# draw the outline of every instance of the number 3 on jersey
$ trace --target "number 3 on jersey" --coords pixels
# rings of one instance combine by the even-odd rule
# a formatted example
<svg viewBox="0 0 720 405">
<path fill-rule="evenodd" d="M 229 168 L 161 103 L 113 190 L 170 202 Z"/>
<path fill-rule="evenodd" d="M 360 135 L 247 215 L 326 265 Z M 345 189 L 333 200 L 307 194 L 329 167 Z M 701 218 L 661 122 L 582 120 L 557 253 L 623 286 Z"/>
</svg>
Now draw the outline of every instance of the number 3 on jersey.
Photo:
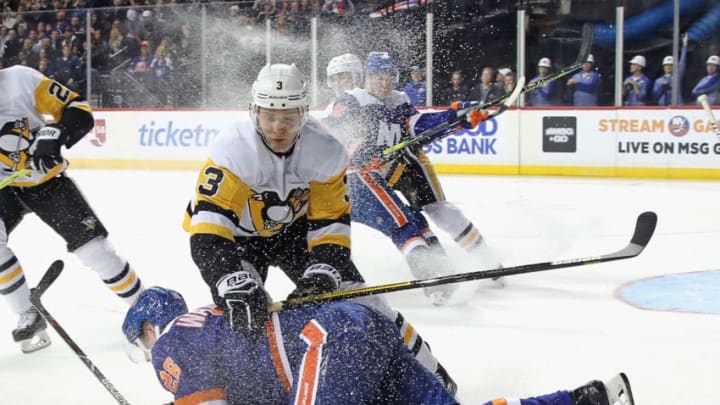
<svg viewBox="0 0 720 405">
<path fill-rule="evenodd" d="M 206 177 L 204 183 L 201 183 L 198 187 L 198 192 L 203 195 L 210 197 L 214 196 L 218 191 L 219 187 L 222 182 L 224 178 L 224 174 L 222 170 L 216 167 L 209 166 L 205 169 L 203 173 Z"/>
</svg>

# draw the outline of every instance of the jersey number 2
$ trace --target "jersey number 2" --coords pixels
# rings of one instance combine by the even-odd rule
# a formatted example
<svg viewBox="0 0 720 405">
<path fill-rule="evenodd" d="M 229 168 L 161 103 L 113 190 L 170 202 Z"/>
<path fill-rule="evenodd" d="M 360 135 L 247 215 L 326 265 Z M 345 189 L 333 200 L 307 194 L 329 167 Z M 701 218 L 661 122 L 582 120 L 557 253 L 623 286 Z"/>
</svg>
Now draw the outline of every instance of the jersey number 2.
<svg viewBox="0 0 720 405">
<path fill-rule="evenodd" d="M 172 358 L 167 357 L 163 363 L 163 370 L 159 371 L 159 377 L 163 384 L 166 389 L 171 392 L 175 393 L 178 387 L 178 383 L 182 373 L 182 369 L 174 362 Z"/>
<path fill-rule="evenodd" d="M 63 103 L 66 103 L 68 99 L 70 94 L 70 90 L 64 87 L 57 82 L 53 81 L 50 85 L 48 89 L 48 93 L 53 96 L 59 100 Z"/>
</svg>

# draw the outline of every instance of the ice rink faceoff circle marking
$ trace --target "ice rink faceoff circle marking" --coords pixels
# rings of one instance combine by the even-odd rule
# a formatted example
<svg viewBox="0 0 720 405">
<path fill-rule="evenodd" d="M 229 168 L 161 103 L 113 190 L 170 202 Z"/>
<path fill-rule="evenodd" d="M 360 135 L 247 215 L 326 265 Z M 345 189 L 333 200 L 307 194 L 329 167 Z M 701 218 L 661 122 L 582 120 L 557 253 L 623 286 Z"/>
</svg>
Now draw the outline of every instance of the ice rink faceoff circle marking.
<svg viewBox="0 0 720 405">
<path fill-rule="evenodd" d="M 618 289 L 616 295 L 622 300 L 631 305 L 648 310 L 706 314 L 720 314 L 720 270 L 711 270 L 695 272 L 665 275 L 629 282 Z"/>
</svg>

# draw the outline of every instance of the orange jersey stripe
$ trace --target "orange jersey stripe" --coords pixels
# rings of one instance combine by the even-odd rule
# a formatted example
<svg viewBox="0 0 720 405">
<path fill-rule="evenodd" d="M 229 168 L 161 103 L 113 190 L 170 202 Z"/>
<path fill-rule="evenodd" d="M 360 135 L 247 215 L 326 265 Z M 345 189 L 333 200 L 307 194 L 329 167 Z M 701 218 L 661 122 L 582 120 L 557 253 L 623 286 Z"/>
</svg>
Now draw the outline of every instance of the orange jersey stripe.
<svg viewBox="0 0 720 405">
<path fill-rule="evenodd" d="M 322 326 L 313 319 L 306 325 L 301 333 L 303 340 L 309 345 L 300 367 L 298 386 L 297 392 L 293 403 L 296 405 L 309 405 L 315 403 L 318 385 L 318 379 L 322 357 L 322 349 L 326 341 L 327 333 Z"/>
<path fill-rule="evenodd" d="M 224 390 L 220 388 L 212 388 L 214 389 L 203 390 L 175 400 L 175 405 L 199 405 L 203 404 L 207 402 L 216 401 L 226 400 L 226 396 Z"/>
<path fill-rule="evenodd" d="M 386 209 L 394 219 L 398 226 L 402 227 L 408 223 L 407 219 L 400 208 L 395 203 L 393 200 L 381 186 L 375 182 L 367 172 L 360 172 L 361 177 L 371 190 L 381 201 Z"/>
</svg>

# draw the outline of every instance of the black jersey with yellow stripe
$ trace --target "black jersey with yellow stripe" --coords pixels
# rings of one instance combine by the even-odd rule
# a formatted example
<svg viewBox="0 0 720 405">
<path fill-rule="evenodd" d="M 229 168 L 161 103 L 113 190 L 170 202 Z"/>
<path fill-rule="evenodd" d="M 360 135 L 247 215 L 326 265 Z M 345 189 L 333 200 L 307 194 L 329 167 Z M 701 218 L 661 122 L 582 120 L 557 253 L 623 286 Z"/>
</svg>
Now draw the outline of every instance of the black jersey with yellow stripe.
<svg viewBox="0 0 720 405">
<path fill-rule="evenodd" d="M 68 128 L 69 134 L 67 146 L 74 144 L 92 128 L 92 108 L 75 92 L 35 70 L 24 66 L 14 66 L 0 70 L 0 92 L 4 97 L 4 101 L 0 105 L 0 181 L 17 171 L 25 168 L 30 169 L 28 152 L 34 139 L 34 130 L 50 123 L 59 123 Z M 54 167 L 48 173 L 32 170 L 29 176 L 19 177 L 11 186 L 30 187 L 41 184 L 65 170 L 67 163 Z"/>
</svg>

